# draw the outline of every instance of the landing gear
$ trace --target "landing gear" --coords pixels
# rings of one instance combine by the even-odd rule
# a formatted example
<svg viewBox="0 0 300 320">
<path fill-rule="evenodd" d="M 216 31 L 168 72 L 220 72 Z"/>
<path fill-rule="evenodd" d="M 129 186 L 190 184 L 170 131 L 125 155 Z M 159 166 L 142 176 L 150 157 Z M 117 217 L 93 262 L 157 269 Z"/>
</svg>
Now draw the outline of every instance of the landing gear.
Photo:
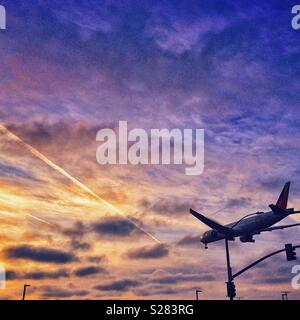
<svg viewBox="0 0 300 320">
<path fill-rule="evenodd" d="M 203 248 L 208 249 L 207 243 L 205 243 L 205 247 Z"/>
</svg>

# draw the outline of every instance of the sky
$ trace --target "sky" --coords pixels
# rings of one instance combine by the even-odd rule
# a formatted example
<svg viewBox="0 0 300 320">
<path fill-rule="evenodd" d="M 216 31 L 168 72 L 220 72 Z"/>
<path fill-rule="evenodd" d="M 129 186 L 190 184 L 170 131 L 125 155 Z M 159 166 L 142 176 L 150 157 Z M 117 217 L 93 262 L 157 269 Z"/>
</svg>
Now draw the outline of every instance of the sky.
<svg viewBox="0 0 300 320">
<path fill-rule="evenodd" d="M 268 205 L 275 202 L 285 182 L 291 180 L 290 207 L 300 208 L 300 169 L 299 165 L 300 125 L 299 92 L 300 70 L 300 32 L 291 28 L 291 10 L 296 1 L 218 0 L 161 1 L 31 0 L 1 0 L 7 11 L 7 30 L 0 30 L 0 123 L 49 160 L 45 163 L 22 144 L 0 129 L 0 260 L 7 270 L 6 290 L 0 290 L 0 299 L 20 299 L 23 283 L 30 283 L 27 299 L 194 299 L 196 289 L 202 289 L 202 299 L 224 299 L 226 274 L 223 242 L 210 245 L 207 251 L 199 241 L 201 235 L 207 228 L 187 213 L 191 207 L 223 223 L 229 223 L 248 213 L 268 210 Z M 96 160 L 96 133 L 103 128 L 117 129 L 119 120 L 127 120 L 129 127 L 149 130 L 153 128 L 205 129 L 205 160 L 203 175 L 187 177 L 182 166 L 142 165 L 99 165 Z M 280 299 L 282 290 L 291 291 L 290 298 L 300 298 L 300 292 L 291 288 L 291 270 L 295 262 L 286 262 L 283 254 L 261 264 L 236 280 L 238 296 L 244 299 Z M 263 255 L 281 248 L 287 241 L 297 245 L 299 229 L 290 230 L 258 236 L 255 244 L 243 244 L 237 239 L 231 246 L 233 269 L 237 270 Z M 86 189 L 54 169 L 49 161 L 82 183 Z M 285 222 L 300 222 L 296 215 Z M 148 233 L 160 240 L 155 241 Z"/>
</svg>

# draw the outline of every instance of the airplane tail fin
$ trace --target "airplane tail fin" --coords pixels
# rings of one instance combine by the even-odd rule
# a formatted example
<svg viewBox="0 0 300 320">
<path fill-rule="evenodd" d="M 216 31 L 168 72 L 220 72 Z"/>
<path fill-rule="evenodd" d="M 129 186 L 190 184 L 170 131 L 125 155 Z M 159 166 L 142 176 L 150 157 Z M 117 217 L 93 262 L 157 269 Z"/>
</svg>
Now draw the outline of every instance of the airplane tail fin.
<svg viewBox="0 0 300 320">
<path fill-rule="evenodd" d="M 231 229 L 224 226 L 213 220 L 208 218 L 201 214 L 197 212 L 192 209 L 190 209 L 190 213 L 199 220 L 208 226 L 212 229 L 216 230 L 223 234 L 229 234 L 231 231 Z"/>
<path fill-rule="evenodd" d="M 282 209 L 286 209 L 287 207 L 288 198 L 289 194 L 290 182 L 287 182 L 284 187 L 277 201 L 276 206 L 278 208 Z"/>
</svg>

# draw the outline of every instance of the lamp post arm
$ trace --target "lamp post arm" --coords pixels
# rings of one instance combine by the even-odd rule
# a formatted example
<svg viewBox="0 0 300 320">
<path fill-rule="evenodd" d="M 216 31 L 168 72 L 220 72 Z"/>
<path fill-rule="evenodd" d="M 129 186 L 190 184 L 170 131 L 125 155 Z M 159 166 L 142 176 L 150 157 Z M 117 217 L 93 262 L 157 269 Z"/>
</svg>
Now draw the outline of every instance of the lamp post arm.
<svg viewBox="0 0 300 320">
<path fill-rule="evenodd" d="M 282 252 L 286 251 L 286 249 L 283 249 L 276 251 L 269 254 L 257 260 L 241 270 L 233 275 L 232 274 L 232 279 L 234 279 L 245 272 L 259 263 L 269 258 L 270 257 Z M 296 245 L 298 246 L 293 246 L 293 249 L 298 248 L 300 248 L 300 245 Z"/>
</svg>

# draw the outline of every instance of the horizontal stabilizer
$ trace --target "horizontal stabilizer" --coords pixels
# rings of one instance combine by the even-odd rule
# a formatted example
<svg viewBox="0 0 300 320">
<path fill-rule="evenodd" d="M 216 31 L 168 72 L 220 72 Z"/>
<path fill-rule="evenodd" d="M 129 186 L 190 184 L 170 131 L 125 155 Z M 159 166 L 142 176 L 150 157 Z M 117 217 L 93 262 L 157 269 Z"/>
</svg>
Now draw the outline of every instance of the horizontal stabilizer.
<svg viewBox="0 0 300 320">
<path fill-rule="evenodd" d="M 289 215 L 290 213 L 289 211 L 281 208 L 276 205 L 276 206 L 273 204 L 269 205 L 269 206 L 274 213 L 278 215 Z"/>
<path fill-rule="evenodd" d="M 227 234 L 231 232 L 231 229 L 224 226 L 213 220 L 208 218 L 201 214 L 197 212 L 192 209 L 190 209 L 190 213 L 199 220 L 211 228 L 223 234 Z"/>
<path fill-rule="evenodd" d="M 259 231 L 262 232 L 267 231 L 271 231 L 283 229 L 289 228 L 291 227 L 300 226 L 300 223 L 296 223 L 298 224 L 285 225 L 274 227 L 270 227 Z"/>
</svg>

